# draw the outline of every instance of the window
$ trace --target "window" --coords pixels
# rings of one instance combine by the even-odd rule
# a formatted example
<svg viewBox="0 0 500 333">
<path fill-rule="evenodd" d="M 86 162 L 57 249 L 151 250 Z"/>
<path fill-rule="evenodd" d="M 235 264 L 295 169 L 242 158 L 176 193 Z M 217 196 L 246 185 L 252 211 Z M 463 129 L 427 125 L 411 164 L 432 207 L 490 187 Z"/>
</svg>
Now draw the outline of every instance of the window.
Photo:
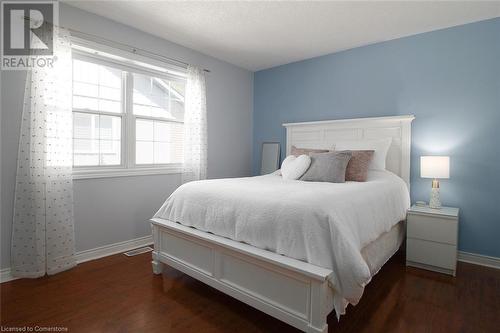
<svg viewBox="0 0 500 333">
<path fill-rule="evenodd" d="M 135 116 L 136 142 L 135 147 L 136 155 L 135 159 L 137 164 L 157 164 L 182 163 L 183 157 L 183 148 L 181 143 L 183 138 L 184 94 L 184 84 L 177 82 L 172 82 L 149 76 L 138 74 L 133 74 L 134 87 L 133 94 L 133 113 Z"/>
<path fill-rule="evenodd" d="M 73 142 L 74 166 L 91 166 L 122 165 L 121 152 L 122 110 L 122 79 L 126 74 L 118 69 L 75 59 L 73 63 Z"/>
<path fill-rule="evenodd" d="M 154 66 L 149 67 L 135 66 L 126 61 L 120 62 L 116 58 L 112 59 L 82 52 L 75 52 L 73 60 L 73 139 L 74 169 L 76 173 L 83 170 L 95 170 L 102 172 L 110 169 L 133 170 L 157 169 L 178 166 L 183 162 L 183 133 L 185 78 L 153 70 Z"/>
</svg>

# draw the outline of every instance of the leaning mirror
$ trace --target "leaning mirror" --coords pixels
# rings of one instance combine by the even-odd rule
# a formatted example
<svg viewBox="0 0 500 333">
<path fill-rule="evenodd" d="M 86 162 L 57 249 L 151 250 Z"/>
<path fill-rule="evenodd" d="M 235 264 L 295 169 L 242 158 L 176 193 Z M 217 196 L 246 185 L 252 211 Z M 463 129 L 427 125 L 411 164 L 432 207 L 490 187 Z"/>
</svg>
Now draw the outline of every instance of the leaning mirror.
<svg viewBox="0 0 500 333">
<path fill-rule="evenodd" d="M 280 148 L 280 144 L 276 142 L 265 142 L 262 144 L 261 159 L 261 167 L 260 174 L 262 175 L 271 173 L 278 170 L 279 166 Z"/>
</svg>

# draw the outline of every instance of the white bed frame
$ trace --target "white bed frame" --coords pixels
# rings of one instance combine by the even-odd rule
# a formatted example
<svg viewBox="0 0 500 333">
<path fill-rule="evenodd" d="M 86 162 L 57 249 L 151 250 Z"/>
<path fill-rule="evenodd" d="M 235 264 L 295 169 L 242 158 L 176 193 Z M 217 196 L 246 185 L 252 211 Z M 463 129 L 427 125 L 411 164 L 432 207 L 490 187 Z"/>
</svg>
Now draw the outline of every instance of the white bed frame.
<svg viewBox="0 0 500 333">
<path fill-rule="evenodd" d="M 154 218 L 152 224 L 154 246 L 152 266 L 154 274 L 162 274 L 163 264 L 168 265 L 305 332 L 320 332 L 324 333 L 328 331 L 327 316 L 333 309 L 332 293 L 328 281 L 332 271 L 242 243 L 184 226 L 164 219 Z M 327 148 L 332 147 L 334 142 L 340 140 L 354 140 L 392 137 L 393 141 L 387 156 L 387 169 L 399 175 L 409 186 L 410 166 L 411 124 L 414 116 L 403 116 L 292 123 L 285 124 L 287 136 L 286 150 L 288 155 L 292 145 L 303 148 L 323 147 Z"/>
</svg>

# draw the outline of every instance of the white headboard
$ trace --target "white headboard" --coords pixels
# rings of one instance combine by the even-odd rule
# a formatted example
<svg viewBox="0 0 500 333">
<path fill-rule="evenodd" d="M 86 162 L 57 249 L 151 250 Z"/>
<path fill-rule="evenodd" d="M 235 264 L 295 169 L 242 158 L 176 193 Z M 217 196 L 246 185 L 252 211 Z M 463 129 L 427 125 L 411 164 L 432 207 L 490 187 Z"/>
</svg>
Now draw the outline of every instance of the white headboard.
<svg viewBox="0 0 500 333">
<path fill-rule="evenodd" d="M 347 119 L 309 122 L 291 123 L 286 123 L 282 125 L 286 128 L 286 149 L 287 155 L 290 154 L 291 146 L 294 145 L 300 148 L 315 148 L 332 149 L 336 141 L 349 140 L 392 138 L 392 143 L 387 155 L 386 164 L 386 168 L 390 171 L 400 176 L 407 184 L 409 189 L 410 181 L 410 159 L 411 137 L 411 122 L 415 117 L 412 115 L 367 118 Z"/>
</svg>

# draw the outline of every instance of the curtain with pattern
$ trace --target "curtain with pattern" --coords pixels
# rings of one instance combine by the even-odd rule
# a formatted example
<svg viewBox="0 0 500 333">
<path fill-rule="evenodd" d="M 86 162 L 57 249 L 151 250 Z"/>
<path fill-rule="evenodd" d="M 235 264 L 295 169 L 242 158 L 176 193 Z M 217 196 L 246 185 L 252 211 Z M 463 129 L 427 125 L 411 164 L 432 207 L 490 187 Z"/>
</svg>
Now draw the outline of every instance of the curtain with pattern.
<svg viewBox="0 0 500 333">
<path fill-rule="evenodd" d="M 27 73 L 18 155 L 11 251 L 11 271 L 13 276 L 34 278 L 49 274 L 54 274 L 72 267 L 76 265 L 74 238 L 72 167 L 72 64 L 69 32 L 61 28 L 55 30 L 53 43 L 55 59 L 52 67 L 34 68 Z"/>
<path fill-rule="evenodd" d="M 197 180 L 205 179 L 207 174 L 207 121 L 206 98 L 206 86 L 204 73 L 203 69 L 189 65 L 187 69 L 187 78 L 185 98 L 184 133 L 183 139 L 184 153 L 184 159 L 182 177 L 182 183 Z"/>
</svg>

